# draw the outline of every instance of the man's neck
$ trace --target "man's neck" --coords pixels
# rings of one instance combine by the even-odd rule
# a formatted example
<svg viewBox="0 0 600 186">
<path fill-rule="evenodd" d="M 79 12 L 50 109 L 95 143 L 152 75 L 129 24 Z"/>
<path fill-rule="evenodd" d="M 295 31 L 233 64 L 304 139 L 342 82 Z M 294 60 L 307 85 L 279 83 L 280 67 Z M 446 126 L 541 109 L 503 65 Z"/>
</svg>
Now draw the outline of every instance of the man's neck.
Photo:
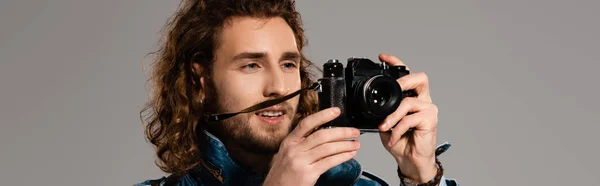
<svg viewBox="0 0 600 186">
<path fill-rule="evenodd" d="M 256 154 L 256 153 L 249 152 L 238 146 L 238 145 L 227 140 L 223 142 L 232 159 L 242 165 L 251 169 L 254 173 L 266 175 L 270 169 L 270 165 L 273 155 Z"/>
<path fill-rule="evenodd" d="M 223 131 L 213 128 L 209 127 L 205 129 L 210 133 L 211 133 L 221 141 L 224 145 L 229 154 L 231 159 L 242 166 L 246 168 L 250 168 L 253 173 L 266 175 L 268 173 L 273 155 L 260 154 L 249 152 L 245 150 L 236 143 L 223 137 L 224 136 Z"/>
</svg>

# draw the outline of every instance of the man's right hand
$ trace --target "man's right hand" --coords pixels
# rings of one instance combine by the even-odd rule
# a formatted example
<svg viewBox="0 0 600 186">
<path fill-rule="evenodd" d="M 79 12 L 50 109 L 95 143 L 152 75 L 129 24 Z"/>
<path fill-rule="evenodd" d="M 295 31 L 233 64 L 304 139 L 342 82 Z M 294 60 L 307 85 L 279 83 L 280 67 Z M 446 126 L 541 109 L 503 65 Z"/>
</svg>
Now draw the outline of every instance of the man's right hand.
<svg viewBox="0 0 600 186">
<path fill-rule="evenodd" d="M 360 146 L 359 141 L 355 140 L 349 141 L 348 139 L 359 137 L 360 133 L 358 129 L 346 127 L 338 127 L 319 130 L 309 135 L 315 128 L 337 117 L 340 113 L 339 108 L 328 108 L 307 117 L 300 122 L 297 126 L 282 142 L 278 153 L 274 155 L 269 172 L 264 182 L 264 186 L 285 185 L 315 185 L 320 175 L 331 168 L 336 166 L 355 157 L 356 153 Z"/>
</svg>

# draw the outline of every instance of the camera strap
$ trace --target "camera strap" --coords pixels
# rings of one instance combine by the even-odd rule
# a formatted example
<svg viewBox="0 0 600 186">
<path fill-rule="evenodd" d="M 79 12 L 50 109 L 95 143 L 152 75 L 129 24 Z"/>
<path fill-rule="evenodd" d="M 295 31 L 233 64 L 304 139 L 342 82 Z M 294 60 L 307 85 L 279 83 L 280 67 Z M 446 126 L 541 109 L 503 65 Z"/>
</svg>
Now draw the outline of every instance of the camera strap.
<svg viewBox="0 0 600 186">
<path fill-rule="evenodd" d="M 281 103 L 298 95 L 306 91 L 312 90 L 315 91 L 319 89 L 321 85 L 319 82 L 315 82 L 310 86 L 299 90 L 295 92 L 288 95 L 277 98 L 259 103 L 242 110 L 243 111 L 233 113 L 211 114 L 205 114 L 204 119 L 205 122 L 209 123 L 224 120 L 234 116 L 238 114 L 252 112 L 257 111 L 261 109 L 267 108 L 274 105 Z"/>
</svg>

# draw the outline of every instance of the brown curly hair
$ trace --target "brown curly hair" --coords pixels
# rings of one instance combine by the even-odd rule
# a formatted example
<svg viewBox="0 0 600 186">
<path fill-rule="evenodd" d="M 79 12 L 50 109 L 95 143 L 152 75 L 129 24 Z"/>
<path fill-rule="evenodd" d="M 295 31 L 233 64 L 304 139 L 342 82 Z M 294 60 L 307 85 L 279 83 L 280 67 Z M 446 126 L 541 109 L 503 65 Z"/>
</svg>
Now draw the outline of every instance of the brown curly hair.
<svg viewBox="0 0 600 186">
<path fill-rule="evenodd" d="M 218 45 L 221 30 L 226 22 L 233 17 L 246 16 L 265 18 L 280 17 L 284 19 L 294 32 L 300 54 L 307 42 L 305 38 L 300 15 L 295 8 L 295 2 L 291 0 L 185 0 L 180 3 L 178 11 L 168 21 L 163 31 L 165 36 L 161 40 L 159 49 L 151 53 L 156 55 L 151 76 L 149 80 L 153 88 L 151 92 L 150 99 L 140 113 L 142 121 L 148 123 L 145 127 L 145 137 L 155 146 L 158 159 L 156 163 L 164 172 L 181 174 L 186 172 L 198 165 L 198 158 L 202 153 L 197 147 L 197 131 L 203 127 L 202 118 L 204 113 L 212 109 L 202 105 L 210 105 L 215 102 L 207 98 L 214 98 L 210 82 L 203 87 L 199 82 L 201 77 L 210 77 L 211 71 L 211 65 L 214 61 L 214 51 Z M 302 118 L 317 111 L 317 97 L 314 92 L 309 91 L 300 95 L 300 101 L 296 118 Z M 301 55 L 300 77 L 303 87 L 308 87 L 312 81 L 312 75 L 309 69 L 313 64 Z M 195 72 L 192 67 L 192 63 L 198 63 L 201 67 L 201 72 Z"/>
</svg>

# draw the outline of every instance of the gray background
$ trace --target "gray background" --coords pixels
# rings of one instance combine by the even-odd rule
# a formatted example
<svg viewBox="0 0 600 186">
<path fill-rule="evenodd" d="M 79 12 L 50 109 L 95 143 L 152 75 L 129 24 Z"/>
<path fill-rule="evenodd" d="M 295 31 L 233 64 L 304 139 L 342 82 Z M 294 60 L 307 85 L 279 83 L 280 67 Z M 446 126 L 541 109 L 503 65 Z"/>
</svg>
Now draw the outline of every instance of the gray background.
<svg viewBox="0 0 600 186">
<path fill-rule="evenodd" d="M 515 0 L 493 1 L 305 1 L 296 3 L 304 19 L 309 40 L 308 55 L 313 61 L 321 63 L 330 58 L 345 59 L 352 56 L 376 58 L 378 53 L 388 53 L 399 56 L 414 71 L 424 71 L 429 75 L 434 103 L 440 108 L 438 142 L 452 141 L 453 147 L 441 157 L 448 177 L 457 178 L 462 185 L 598 185 L 598 151 L 596 133 L 599 129 L 600 92 L 598 75 L 600 54 L 599 39 L 599 1 Z M 163 175 L 153 163 L 154 155 L 151 146 L 145 142 L 139 112 L 147 96 L 146 77 L 151 59 L 143 56 L 156 48 L 159 30 L 178 5 L 177 1 L 108 0 L 98 1 L 63 0 L 47 1 L 9 1 L 0 1 L 0 185 L 129 185 Z M 377 136 L 368 134 L 361 137 L 363 144 L 357 158 L 367 169 L 382 176 L 394 185 L 398 184 L 392 158 L 381 145 Z"/>
</svg>

